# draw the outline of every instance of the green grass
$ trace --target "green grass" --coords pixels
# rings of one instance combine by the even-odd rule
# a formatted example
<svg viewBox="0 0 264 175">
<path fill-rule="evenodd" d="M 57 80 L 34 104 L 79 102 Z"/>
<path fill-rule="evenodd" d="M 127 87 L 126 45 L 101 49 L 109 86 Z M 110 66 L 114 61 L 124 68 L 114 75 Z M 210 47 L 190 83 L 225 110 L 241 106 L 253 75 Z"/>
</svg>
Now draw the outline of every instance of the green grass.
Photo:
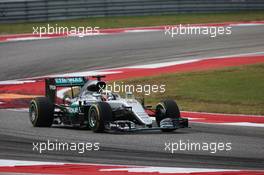
<svg viewBox="0 0 264 175">
<path fill-rule="evenodd" d="M 166 93 L 153 93 L 149 96 L 145 96 L 146 102 L 153 105 L 163 99 L 175 99 L 178 103 L 181 109 L 181 110 L 209 112 L 224 113 L 249 114 L 264 115 L 264 64 L 236 67 L 212 71 L 208 71 L 187 73 L 166 74 L 159 76 L 124 81 L 124 83 L 137 85 L 138 84 L 166 84 Z"/>
<path fill-rule="evenodd" d="M 77 27 L 80 26 L 90 26 L 94 27 L 97 26 L 101 28 L 113 28 L 124 27 L 147 26 L 152 26 L 174 24 L 181 24 L 204 23 L 222 22 L 235 21 L 239 21 L 260 20 L 264 20 L 264 11 L 256 11 L 252 12 L 244 12 L 222 13 L 198 14 L 184 14 L 170 15 L 148 16 L 121 17 L 103 17 L 91 18 L 72 20 L 52 21 L 48 22 L 30 23 L 1 24 L 0 25 L 0 34 L 28 33 L 33 33 L 32 26 L 45 26 L 48 24 L 53 25 L 58 24 L 58 26 L 68 27 L 73 26 Z"/>
</svg>

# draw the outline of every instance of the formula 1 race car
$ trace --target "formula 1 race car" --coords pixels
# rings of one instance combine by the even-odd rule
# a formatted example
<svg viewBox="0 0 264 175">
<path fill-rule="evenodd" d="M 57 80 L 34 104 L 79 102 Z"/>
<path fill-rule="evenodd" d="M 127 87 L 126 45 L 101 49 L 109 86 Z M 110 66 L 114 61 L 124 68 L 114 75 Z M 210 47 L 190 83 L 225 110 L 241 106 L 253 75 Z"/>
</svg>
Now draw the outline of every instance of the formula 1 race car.
<svg viewBox="0 0 264 175">
<path fill-rule="evenodd" d="M 114 131 L 127 131 L 150 130 L 160 129 L 165 132 L 173 131 L 179 128 L 184 128 L 188 127 L 188 119 L 181 118 L 179 108 L 174 100 L 165 100 L 157 104 L 155 109 L 144 105 L 144 100 L 140 103 L 133 95 L 132 93 L 126 93 L 126 97 L 123 98 L 118 94 L 105 90 L 106 85 L 105 81 L 100 80 L 106 76 L 93 76 L 93 80 L 84 77 L 56 78 L 49 78 L 45 79 L 45 97 L 38 97 L 31 100 L 29 108 L 29 115 L 31 123 L 35 127 L 49 127 L 53 125 L 58 125 L 80 127 L 87 127 L 95 132 Z M 67 86 L 72 95 L 70 99 L 65 94 L 62 100 L 57 97 L 57 90 Z M 79 87 L 79 94 L 74 96 L 74 88 Z M 152 118 L 155 117 L 157 125 L 154 124 Z"/>
</svg>

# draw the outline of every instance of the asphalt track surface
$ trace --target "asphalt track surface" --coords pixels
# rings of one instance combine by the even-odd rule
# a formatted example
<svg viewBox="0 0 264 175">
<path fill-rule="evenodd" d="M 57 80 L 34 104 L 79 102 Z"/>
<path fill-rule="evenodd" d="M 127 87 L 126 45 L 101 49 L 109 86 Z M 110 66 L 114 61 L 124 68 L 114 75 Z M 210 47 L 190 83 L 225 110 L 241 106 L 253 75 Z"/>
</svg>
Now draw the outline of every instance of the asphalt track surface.
<svg viewBox="0 0 264 175">
<path fill-rule="evenodd" d="M 244 169 L 264 169 L 264 135 L 263 128 L 234 126 L 214 125 L 191 123 L 192 128 L 180 130 L 172 133 L 163 133 L 158 131 L 118 134 L 95 134 L 90 131 L 71 128 L 33 128 L 29 122 L 27 112 L 4 110 L 0 110 L 0 159 L 12 159 L 69 162 L 77 162 L 121 164 L 190 167 L 202 167 Z M 191 59 L 195 58 L 228 55 L 263 51 L 264 41 L 264 26 L 250 26 L 248 27 L 233 27 L 232 35 L 213 38 L 206 36 L 182 36 L 175 38 L 171 38 L 162 32 L 132 33 L 113 35 L 78 38 L 71 38 L 16 42 L 0 43 L 0 80 L 5 80 L 45 75 L 55 73 L 69 72 L 85 70 L 92 70 L 99 67 L 110 68 L 138 64 Z M 41 154 L 32 150 L 32 143 L 56 139 L 63 142 L 100 142 L 100 151 L 92 151 L 80 154 L 73 151 L 63 152 L 46 152 Z M 222 151 L 214 154 L 207 151 L 178 151 L 173 154 L 165 151 L 165 142 L 180 142 L 178 140 L 194 142 L 232 142 L 232 151 Z"/>
<path fill-rule="evenodd" d="M 85 70 L 92 70 L 100 68 L 104 68 L 125 66 L 137 64 L 144 64 L 148 63 L 191 59 L 198 58 L 254 52 L 263 52 L 264 40 L 264 26 L 250 26 L 248 27 L 232 27 L 232 35 L 226 35 L 215 38 L 211 38 L 207 35 L 183 35 L 172 38 L 161 31 L 157 32 L 127 33 L 122 34 L 99 36 L 93 36 L 80 38 L 76 37 L 56 39 L 43 40 L 0 43 L 0 81 L 5 80 L 45 75 L 55 73 L 69 72 Z"/>
<path fill-rule="evenodd" d="M 102 163 L 119 164 L 145 165 L 166 166 L 189 167 L 200 167 L 225 168 L 242 169 L 246 168 L 253 169 L 262 169 L 264 163 L 263 154 L 264 156 L 263 143 L 264 134 L 262 128 L 246 127 L 197 124 L 192 123 L 191 128 L 179 130 L 172 133 L 163 133 L 159 131 L 149 131 L 133 133 L 94 133 L 91 131 L 83 129 L 54 127 L 52 128 L 33 128 L 28 119 L 28 113 L 14 111 L 0 110 L 1 121 L 0 122 L 0 158 L 5 159 L 39 160 L 43 161 L 74 162 Z M 100 151 L 87 151 L 83 154 L 80 154 L 75 151 L 47 151 L 40 154 L 37 150 L 33 150 L 33 143 L 41 142 L 47 142 L 47 140 L 59 142 L 72 142 L 76 143 L 83 142 L 100 142 Z M 207 142 L 232 142 L 232 151 L 219 151 L 214 154 L 207 151 L 175 151 L 173 154 L 165 150 L 165 143 L 172 142 L 179 143 L 180 140 L 187 142 L 187 141 L 196 143 Z"/>
</svg>

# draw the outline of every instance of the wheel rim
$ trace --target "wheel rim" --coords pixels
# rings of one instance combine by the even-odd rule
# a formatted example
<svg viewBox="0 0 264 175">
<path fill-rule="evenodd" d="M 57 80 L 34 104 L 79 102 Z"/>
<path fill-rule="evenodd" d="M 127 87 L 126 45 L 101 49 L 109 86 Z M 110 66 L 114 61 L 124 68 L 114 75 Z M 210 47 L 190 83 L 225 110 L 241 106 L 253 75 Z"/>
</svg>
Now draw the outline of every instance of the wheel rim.
<svg viewBox="0 0 264 175">
<path fill-rule="evenodd" d="M 32 122 L 34 122 L 36 119 L 37 115 L 36 108 L 34 104 L 32 104 L 30 110 L 30 117 Z"/>
<path fill-rule="evenodd" d="M 97 120 L 96 120 L 98 115 L 96 109 L 92 108 L 90 112 L 89 119 L 89 123 L 90 127 L 94 128 L 96 126 L 97 122 Z"/>
</svg>

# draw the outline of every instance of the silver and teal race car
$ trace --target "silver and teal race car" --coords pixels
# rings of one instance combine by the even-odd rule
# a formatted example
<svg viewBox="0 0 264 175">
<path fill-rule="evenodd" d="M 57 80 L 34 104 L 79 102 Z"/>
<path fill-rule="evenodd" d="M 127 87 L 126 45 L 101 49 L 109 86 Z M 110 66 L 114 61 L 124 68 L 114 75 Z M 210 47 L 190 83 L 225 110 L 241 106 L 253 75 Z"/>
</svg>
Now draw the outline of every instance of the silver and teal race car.
<svg viewBox="0 0 264 175">
<path fill-rule="evenodd" d="M 29 117 L 31 122 L 34 127 L 50 127 L 53 125 L 71 126 L 78 127 L 87 127 L 95 132 L 114 131 L 128 131 L 151 130 L 161 129 L 161 131 L 168 132 L 173 131 L 180 128 L 184 128 L 188 127 L 188 119 L 181 118 L 179 108 L 174 100 L 165 100 L 157 104 L 154 109 L 149 106 L 145 106 L 143 99 L 140 103 L 131 93 L 126 93 L 125 97 L 123 98 L 118 94 L 105 90 L 106 84 L 105 82 L 101 80 L 105 76 L 94 76 L 92 80 L 85 77 L 70 77 L 66 78 L 62 77 L 45 79 L 45 97 L 38 97 L 31 100 L 29 108 Z M 66 95 L 61 99 L 57 97 L 57 92 L 59 88 L 66 88 L 70 88 L 71 96 Z M 74 95 L 76 87 L 79 87 L 78 95 Z"/>
</svg>

